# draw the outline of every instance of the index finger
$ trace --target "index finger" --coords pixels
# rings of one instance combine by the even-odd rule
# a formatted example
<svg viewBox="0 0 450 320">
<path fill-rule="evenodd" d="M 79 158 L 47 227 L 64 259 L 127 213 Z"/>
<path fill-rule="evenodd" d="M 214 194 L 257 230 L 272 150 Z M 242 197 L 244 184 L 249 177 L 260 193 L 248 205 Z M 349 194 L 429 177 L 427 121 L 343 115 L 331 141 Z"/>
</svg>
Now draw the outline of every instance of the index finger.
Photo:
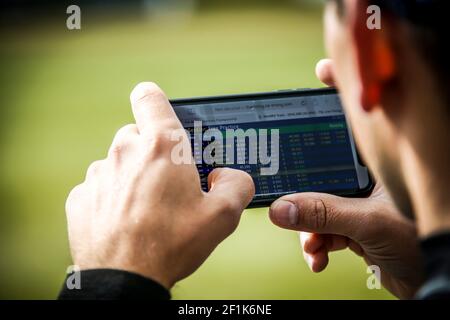
<svg viewBox="0 0 450 320">
<path fill-rule="evenodd" d="M 149 82 L 141 82 L 133 90 L 130 96 L 133 114 L 140 134 L 150 135 L 163 129 L 182 129 L 182 126 L 164 92 L 155 83 Z"/>
<path fill-rule="evenodd" d="M 309 254 L 313 254 L 317 251 L 325 244 L 323 235 L 319 234 L 304 232 L 300 232 L 300 241 L 303 251 Z"/>
</svg>

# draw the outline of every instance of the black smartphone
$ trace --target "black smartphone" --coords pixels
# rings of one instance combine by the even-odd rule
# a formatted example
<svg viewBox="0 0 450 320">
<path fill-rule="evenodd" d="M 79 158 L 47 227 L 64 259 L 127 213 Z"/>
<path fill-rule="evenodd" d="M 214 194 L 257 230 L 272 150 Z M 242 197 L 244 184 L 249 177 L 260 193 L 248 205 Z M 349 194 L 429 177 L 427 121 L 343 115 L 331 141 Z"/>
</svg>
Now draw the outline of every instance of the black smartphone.
<svg viewBox="0 0 450 320">
<path fill-rule="evenodd" d="M 337 91 L 331 87 L 320 89 L 296 89 L 262 93 L 219 96 L 171 100 L 172 106 L 191 139 L 192 150 L 201 180 L 202 188 L 207 191 L 207 176 L 215 167 L 229 167 L 246 171 L 252 176 L 256 189 L 256 194 L 249 207 L 267 206 L 282 195 L 300 192 L 322 192 L 351 197 L 365 196 L 373 189 L 374 183 L 367 168 L 360 160 L 350 127 L 346 119 Z"/>
</svg>

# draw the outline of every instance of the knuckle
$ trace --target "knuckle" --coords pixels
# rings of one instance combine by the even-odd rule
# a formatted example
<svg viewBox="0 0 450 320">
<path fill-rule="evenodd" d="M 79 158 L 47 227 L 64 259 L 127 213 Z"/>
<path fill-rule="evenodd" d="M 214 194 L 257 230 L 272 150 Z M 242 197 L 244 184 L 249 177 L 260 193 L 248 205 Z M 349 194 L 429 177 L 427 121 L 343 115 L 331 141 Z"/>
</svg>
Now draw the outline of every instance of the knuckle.
<svg viewBox="0 0 450 320">
<path fill-rule="evenodd" d="M 70 191 L 65 203 L 65 210 L 67 215 L 68 215 L 72 212 L 73 202 L 77 200 L 80 196 L 81 195 L 84 184 L 81 184 L 76 186 Z"/>
<path fill-rule="evenodd" d="M 116 134 L 115 137 L 115 141 L 116 139 L 120 141 L 121 141 L 125 138 L 132 132 L 137 128 L 136 124 L 127 124 L 119 129 Z"/>
<path fill-rule="evenodd" d="M 143 149 L 144 159 L 151 160 L 161 156 L 161 155 L 166 153 L 166 150 L 171 146 L 171 142 L 166 133 L 162 131 L 159 131 L 151 136 L 144 138 L 144 151 Z"/>
<path fill-rule="evenodd" d="M 109 156 L 115 159 L 119 158 L 124 151 L 127 147 L 129 145 L 132 143 L 132 139 L 131 134 L 132 132 L 136 132 L 137 128 L 135 124 L 129 124 L 119 129 L 116 134 L 109 150 L 108 155 Z"/>
<path fill-rule="evenodd" d="M 125 147 L 124 148 L 124 144 L 120 143 L 116 143 L 118 144 L 113 144 L 110 148 L 108 155 L 110 157 L 114 159 L 120 158 L 121 154 L 122 154 Z"/>
<path fill-rule="evenodd" d="M 94 161 L 88 168 L 87 170 L 86 177 L 87 178 L 93 177 L 97 175 L 101 168 L 103 163 L 103 160 L 97 160 L 99 161 Z"/>
<path fill-rule="evenodd" d="M 223 215 L 230 216 L 234 216 L 235 214 L 236 208 L 235 204 L 231 201 L 226 199 L 223 199 L 221 204 L 221 208 L 218 212 L 218 214 Z"/>
<path fill-rule="evenodd" d="M 150 139 L 149 137 L 150 142 L 154 144 L 165 144 L 169 141 L 170 141 L 168 133 L 166 130 L 160 130 L 154 134 L 153 135 Z"/>
<path fill-rule="evenodd" d="M 160 124 L 161 128 L 164 128 L 163 131 L 164 132 L 166 137 L 170 137 L 175 133 L 179 133 L 183 136 L 187 137 L 187 135 L 185 129 L 181 126 L 179 121 L 178 118 L 167 118 L 165 119 L 160 121 Z M 169 139 L 172 140 L 174 139 Z"/>
<path fill-rule="evenodd" d="M 323 199 L 313 199 L 308 213 L 302 217 L 306 220 L 306 225 L 308 225 L 314 230 L 318 230 L 322 229 L 326 227 L 328 218 L 330 214 L 331 208 L 327 205 Z"/>
<path fill-rule="evenodd" d="M 239 212 L 240 208 L 232 201 L 228 200 L 224 200 L 222 203 L 222 208 L 218 212 L 218 214 L 226 220 L 231 228 L 233 228 L 238 225 L 240 214 L 239 216 Z"/>
<path fill-rule="evenodd" d="M 220 198 L 215 198 L 215 205 L 211 212 L 210 217 L 214 220 L 219 220 L 222 226 L 228 229 L 234 229 L 238 225 L 240 214 L 239 216 L 239 212 L 240 208 L 238 208 L 235 202 L 227 198 L 224 197 Z"/>
</svg>

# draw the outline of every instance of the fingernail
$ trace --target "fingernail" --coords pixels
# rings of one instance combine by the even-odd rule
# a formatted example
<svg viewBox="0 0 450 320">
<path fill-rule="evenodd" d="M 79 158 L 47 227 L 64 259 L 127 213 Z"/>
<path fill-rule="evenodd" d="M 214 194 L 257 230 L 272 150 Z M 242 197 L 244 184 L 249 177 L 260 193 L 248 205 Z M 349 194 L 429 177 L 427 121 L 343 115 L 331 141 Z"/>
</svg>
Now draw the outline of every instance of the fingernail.
<svg viewBox="0 0 450 320">
<path fill-rule="evenodd" d="M 278 200 L 272 205 L 271 210 L 271 216 L 280 226 L 284 226 L 288 227 L 290 226 L 294 226 L 298 224 L 298 210 L 296 205 L 291 202 L 282 200 Z"/>
</svg>

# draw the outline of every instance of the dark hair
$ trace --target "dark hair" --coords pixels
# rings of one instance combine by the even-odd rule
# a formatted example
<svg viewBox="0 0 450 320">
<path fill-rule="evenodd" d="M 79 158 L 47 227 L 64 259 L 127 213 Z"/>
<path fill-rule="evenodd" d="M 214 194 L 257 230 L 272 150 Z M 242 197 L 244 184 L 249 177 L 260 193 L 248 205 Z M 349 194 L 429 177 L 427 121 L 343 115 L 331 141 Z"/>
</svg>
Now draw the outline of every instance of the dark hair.
<svg viewBox="0 0 450 320">
<path fill-rule="evenodd" d="M 450 13 L 450 0 L 368 0 L 370 5 L 376 5 L 380 7 L 382 14 L 387 13 L 391 16 L 403 20 L 411 27 L 414 44 L 417 48 L 424 59 L 432 69 L 441 85 L 447 90 L 447 84 L 449 80 L 450 66 L 450 45 L 448 44 L 447 25 L 450 22 L 448 16 Z M 344 4 L 342 0 L 334 0 L 338 6 L 338 15 L 345 15 Z M 450 100 L 450 94 L 448 94 Z"/>
</svg>

